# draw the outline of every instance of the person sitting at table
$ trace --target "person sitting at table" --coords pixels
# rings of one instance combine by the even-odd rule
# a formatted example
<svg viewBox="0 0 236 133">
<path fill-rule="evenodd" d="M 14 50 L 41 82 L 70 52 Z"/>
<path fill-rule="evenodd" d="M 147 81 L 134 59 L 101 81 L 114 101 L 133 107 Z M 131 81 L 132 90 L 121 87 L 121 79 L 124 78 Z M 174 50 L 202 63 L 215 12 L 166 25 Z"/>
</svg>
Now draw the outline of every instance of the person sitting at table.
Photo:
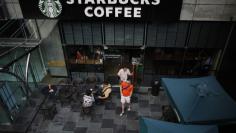
<svg viewBox="0 0 236 133">
<path fill-rule="evenodd" d="M 87 108 L 92 106 L 93 104 L 94 101 L 95 103 L 94 95 L 93 97 L 92 90 L 91 89 L 87 89 L 85 95 L 83 96 L 82 107 Z"/>
<path fill-rule="evenodd" d="M 57 90 L 56 86 L 52 85 L 49 83 L 48 86 L 47 86 L 42 89 L 42 93 L 47 96 L 49 96 L 49 98 L 53 98 L 55 95 L 57 91 Z"/>
<path fill-rule="evenodd" d="M 84 120 L 84 114 L 91 114 L 92 116 L 92 112 L 93 108 L 92 110 L 93 105 L 93 101 L 94 103 L 95 101 L 94 97 L 92 93 L 92 89 L 87 89 L 85 95 L 83 97 L 82 106 L 80 107 L 82 107 L 80 115 L 81 115 Z"/>
<path fill-rule="evenodd" d="M 96 103 L 100 104 L 100 103 L 106 99 L 108 99 L 110 95 L 111 91 L 112 93 L 111 83 L 110 85 L 107 81 L 103 81 L 105 82 L 101 85 L 102 90 L 99 92 L 98 93 L 96 99 Z"/>
</svg>

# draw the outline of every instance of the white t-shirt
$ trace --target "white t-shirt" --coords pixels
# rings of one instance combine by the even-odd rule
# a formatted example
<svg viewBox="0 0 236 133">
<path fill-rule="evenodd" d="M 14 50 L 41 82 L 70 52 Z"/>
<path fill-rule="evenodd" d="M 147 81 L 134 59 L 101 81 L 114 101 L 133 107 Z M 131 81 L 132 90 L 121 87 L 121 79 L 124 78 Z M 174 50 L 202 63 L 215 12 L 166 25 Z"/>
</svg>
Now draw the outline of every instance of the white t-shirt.
<svg viewBox="0 0 236 133">
<path fill-rule="evenodd" d="M 122 70 L 121 68 L 117 74 L 120 78 L 121 81 L 127 81 L 128 77 L 128 75 L 131 75 L 130 71 L 127 67 L 126 72 L 122 67 Z"/>
<path fill-rule="evenodd" d="M 85 95 L 83 97 L 83 107 L 91 107 L 94 101 L 95 101 L 93 96 L 89 96 Z"/>
</svg>

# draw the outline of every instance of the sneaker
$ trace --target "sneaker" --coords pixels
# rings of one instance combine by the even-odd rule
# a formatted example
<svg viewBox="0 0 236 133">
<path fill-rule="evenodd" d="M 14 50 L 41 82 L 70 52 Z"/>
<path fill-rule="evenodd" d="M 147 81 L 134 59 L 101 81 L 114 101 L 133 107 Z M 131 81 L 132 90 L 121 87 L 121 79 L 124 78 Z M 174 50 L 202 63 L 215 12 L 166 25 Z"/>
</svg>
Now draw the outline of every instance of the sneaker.
<svg viewBox="0 0 236 133">
<path fill-rule="evenodd" d="M 119 115 L 122 116 L 124 115 L 124 112 L 123 112 Z"/>
<path fill-rule="evenodd" d="M 129 107 L 128 110 L 129 111 L 132 109 Z"/>
</svg>

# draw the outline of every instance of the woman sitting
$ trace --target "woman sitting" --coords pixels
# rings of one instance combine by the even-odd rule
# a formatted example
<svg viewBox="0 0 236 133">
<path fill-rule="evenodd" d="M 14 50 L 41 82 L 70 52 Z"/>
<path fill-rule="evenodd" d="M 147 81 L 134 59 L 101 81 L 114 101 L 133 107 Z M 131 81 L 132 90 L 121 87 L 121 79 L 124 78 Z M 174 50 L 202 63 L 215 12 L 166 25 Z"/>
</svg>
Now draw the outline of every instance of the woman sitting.
<svg viewBox="0 0 236 133">
<path fill-rule="evenodd" d="M 99 93 L 98 95 L 97 93 L 96 103 L 100 103 L 104 100 L 109 98 L 110 94 L 112 91 L 111 85 L 106 81 L 104 81 L 104 82 L 101 87 L 102 87 L 102 89 Z"/>
</svg>

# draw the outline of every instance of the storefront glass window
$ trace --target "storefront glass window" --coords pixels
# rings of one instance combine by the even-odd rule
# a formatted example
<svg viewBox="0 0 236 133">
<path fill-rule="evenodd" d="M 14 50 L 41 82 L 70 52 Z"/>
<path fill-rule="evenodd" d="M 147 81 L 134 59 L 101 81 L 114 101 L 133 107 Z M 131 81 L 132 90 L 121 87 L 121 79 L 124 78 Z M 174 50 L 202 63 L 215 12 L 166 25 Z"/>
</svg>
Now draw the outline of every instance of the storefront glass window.
<svg viewBox="0 0 236 133">
<path fill-rule="evenodd" d="M 83 46 L 79 47 L 73 46 L 69 46 L 65 47 L 67 48 L 67 54 L 69 59 L 69 63 L 72 64 L 103 64 L 103 57 L 104 53 L 102 47 L 96 46 Z"/>
<path fill-rule="evenodd" d="M 142 50 L 138 47 L 132 47 L 128 48 L 120 47 L 109 47 L 107 48 L 109 49 L 105 50 L 104 63 L 104 70 L 105 79 L 106 79 L 113 84 L 118 84 L 119 82 L 119 78 L 118 80 L 117 74 L 120 68 L 124 66 L 130 69 L 130 71 L 134 73 L 134 75 L 130 77 L 129 78 L 136 84 L 141 82 L 142 80 L 143 74 L 142 76 L 143 63 L 144 51 Z"/>
</svg>

